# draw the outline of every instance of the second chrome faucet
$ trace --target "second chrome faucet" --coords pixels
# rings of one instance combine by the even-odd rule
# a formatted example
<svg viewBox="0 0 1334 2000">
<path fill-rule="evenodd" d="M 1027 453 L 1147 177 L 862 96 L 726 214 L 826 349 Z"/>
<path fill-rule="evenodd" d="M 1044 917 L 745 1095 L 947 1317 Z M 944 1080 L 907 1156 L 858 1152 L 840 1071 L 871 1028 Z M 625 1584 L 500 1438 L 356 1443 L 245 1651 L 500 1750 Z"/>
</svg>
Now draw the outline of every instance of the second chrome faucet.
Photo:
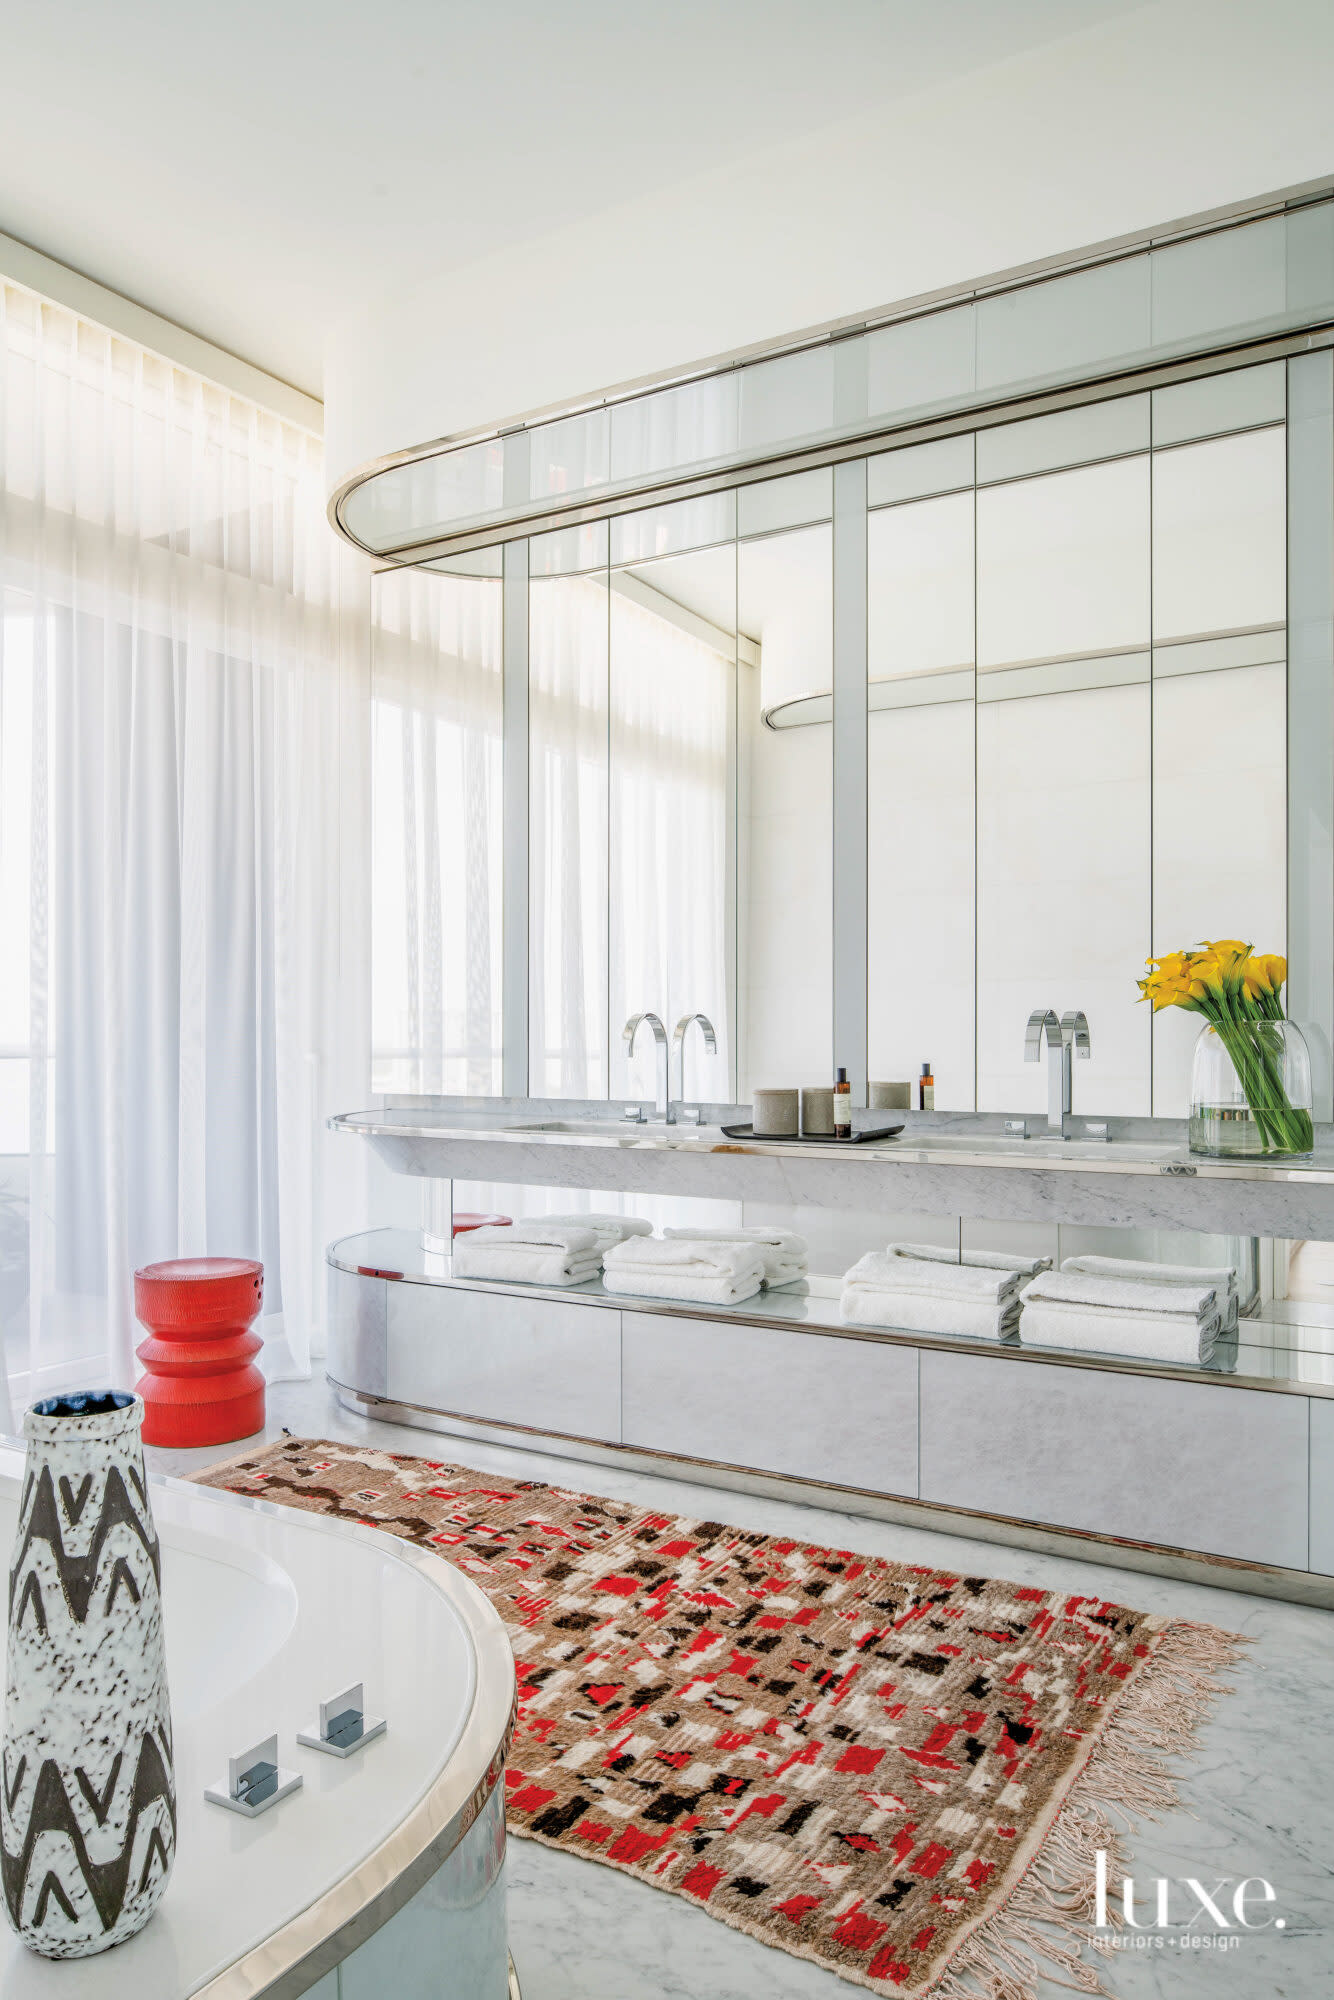
<svg viewBox="0 0 1334 2000">
<path fill-rule="evenodd" d="M 1045 1038 L 1048 1056 L 1048 1135 L 1065 1139 L 1072 1137 L 1072 1057 L 1088 1059 L 1091 1052 L 1088 1024 L 1083 1011 L 1071 1010 L 1059 1019 L 1051 1008 L 1031 1012 L 1026 1028 L 1024 1054 L 1026 1062 L 1040 1061 Z"/>
<path fill-rule="evenodd" d="M 687 1107 L 684 1102 L 684 1081 L 685 1039 L 691 1024 L 698 1024 L 709 1052 L 715 1052 L 717 1047 L 716 1033 L 707 1016 L 697 1012 L 684 1015 L 678 1022 L 672 1036 L 670 1054 L 665 1025 L 654 1012 L 641 1012 L 631 1016 L 622 1032 L 627 1054 L 632 1057 L 638 1030 L 646 1024 L 653 1034 L 658 1056 L 658 1076 L 655 1107 L 657 1120 L 669 1124 L 677 1122 L 678 1104 L 683 1122 L 700 1122 L 699 1106 Z M 671 1095 L 671 1055 L 674 1055 L 678 1092 L 676 1100 Z M 627 1107 L 626 1118 L 632 1122 L 642 1122 L 639 1106 Z"/>
</svg>

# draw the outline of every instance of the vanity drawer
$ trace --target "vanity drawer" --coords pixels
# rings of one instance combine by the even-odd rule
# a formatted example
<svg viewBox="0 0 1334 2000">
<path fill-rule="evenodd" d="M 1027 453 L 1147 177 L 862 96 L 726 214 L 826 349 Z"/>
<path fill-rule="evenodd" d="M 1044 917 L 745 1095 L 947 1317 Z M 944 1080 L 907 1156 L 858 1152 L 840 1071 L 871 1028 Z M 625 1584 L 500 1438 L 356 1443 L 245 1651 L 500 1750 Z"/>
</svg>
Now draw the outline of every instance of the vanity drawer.
<svg viewBox="0 0 1334 2000">
<path fill-rule="evenodd" d="M 1127 1375 L 1090 1369 L 923 1351 L 921 1359 L 921 1499 L 954 1507 L 1298 1569 L 1307 1566 L 1307 1399 L 1301 1396 Z"/>
<path fill-rule="evenodd" d="M 1310 1426 L 1310 1570 L 1326 1575 L 1334 1575 L 1334 1400 L 1312 1396 L 1309 1400 Z"/>
<path fill-rule="evenodd" d="M 388 1398 L 452 1414 L 613 1443 L 620 1438 L 619 1310 L 515 1295 L 400 1282 L 388 1286 Z"/>
<path fill-rule="evenodd" d="M 328 1271 L 327 1374 L 337 1383 L 360 1392 L 380 1396 L 386 1395 L 386 1279 L 329 1266 Z"/>
<path fill-rule="evenodd" d="M 623 1440 L 625 1444 L 723 1464 L 912 1497 L 917 1491 L 917 1352 L 911 1348 L 833 1336 L 759 1328 L 718 1320 L 688 1320 L 624 1310 L 622 1317 Z"/>
</svg>

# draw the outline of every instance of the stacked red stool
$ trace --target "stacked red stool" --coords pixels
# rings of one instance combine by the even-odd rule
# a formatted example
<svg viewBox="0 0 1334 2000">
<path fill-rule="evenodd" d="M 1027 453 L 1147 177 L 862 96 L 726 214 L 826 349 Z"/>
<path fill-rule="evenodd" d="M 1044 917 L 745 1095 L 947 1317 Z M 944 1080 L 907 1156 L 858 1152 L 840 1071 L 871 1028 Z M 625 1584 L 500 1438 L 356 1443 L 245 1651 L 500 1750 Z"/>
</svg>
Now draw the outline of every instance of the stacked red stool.
<svg viewBox="0 0 1334 2000">
<path fill-rule="evenodd" d="M 265 1428 L 265 1381 L 254 1361 L 264 1342 L 251 1328 L 263 1301 L 263 1264 L 239 1258 L 205 1257 L 158 1262 L 137 1271 L 134 1279 L 136 1315 L 150 1333 L 136 1350 L 147 1371 L 135 1386 L 146 1407 L 141 1435 L 147 1445 L 193 1447 L 237 1441 Z"/>
</svg>

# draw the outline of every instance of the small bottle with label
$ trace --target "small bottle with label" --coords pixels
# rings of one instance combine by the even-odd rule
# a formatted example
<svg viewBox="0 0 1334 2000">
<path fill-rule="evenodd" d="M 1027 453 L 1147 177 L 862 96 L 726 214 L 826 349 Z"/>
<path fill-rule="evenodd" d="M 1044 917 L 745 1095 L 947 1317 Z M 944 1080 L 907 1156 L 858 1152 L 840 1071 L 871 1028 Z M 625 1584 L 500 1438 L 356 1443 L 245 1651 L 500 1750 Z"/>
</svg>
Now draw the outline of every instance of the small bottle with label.
<svg viewBox="0 0 1334 2000">
<path fill-rule="evenodd" d="M 919 1083 L 919 1109 L 926 1111 L 934 1111 L 934 1076 L 929 1062 L 923 1062 Z"/>
<path fill-rule="evenodd" d="M 838 1068 L 833 1089 L 833 1119 L 835 1138 L 850 1139 L 852 1127 L 850 1086 L 845 1068 Z"/>
</svg>

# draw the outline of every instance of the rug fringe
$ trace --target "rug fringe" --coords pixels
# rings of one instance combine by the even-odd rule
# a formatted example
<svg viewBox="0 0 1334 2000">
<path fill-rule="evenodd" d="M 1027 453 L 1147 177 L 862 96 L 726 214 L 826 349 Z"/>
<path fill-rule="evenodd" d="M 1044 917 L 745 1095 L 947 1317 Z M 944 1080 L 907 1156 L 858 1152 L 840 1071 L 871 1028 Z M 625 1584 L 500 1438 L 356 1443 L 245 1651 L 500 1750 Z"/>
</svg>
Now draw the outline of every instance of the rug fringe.
<svg viewBox="0 0 1334 2000">
<path fill-rule="evenodd" d="M 1077 1992 L 1106 1995 L 1098 1970 L 1083 1956 L 1086 1937 L 1094 1922 L 1094 1861 L 1099 1848 L 1107 1855 L 1109 1876 L 1124 1872 L 1125 1836 L 1114 1819 L 1156 1818 L 1179 1805 L 1178 1780 L 1164 1760 L 1196 1751 L 1199 1731 L 1217 1697 L 1232 1690 L 1217 1677 L 1239 1661 L 1247 1640 L 1208 1625 L 1181 1621 L 1166 1627 L 1152 1658 L 1115 1710 L 1034 1859 L 1004 1903 L 963 1942 L 929 1992 L 934 2000 L 1036 2000 L 1043 1978 Z"/>
</svg>

